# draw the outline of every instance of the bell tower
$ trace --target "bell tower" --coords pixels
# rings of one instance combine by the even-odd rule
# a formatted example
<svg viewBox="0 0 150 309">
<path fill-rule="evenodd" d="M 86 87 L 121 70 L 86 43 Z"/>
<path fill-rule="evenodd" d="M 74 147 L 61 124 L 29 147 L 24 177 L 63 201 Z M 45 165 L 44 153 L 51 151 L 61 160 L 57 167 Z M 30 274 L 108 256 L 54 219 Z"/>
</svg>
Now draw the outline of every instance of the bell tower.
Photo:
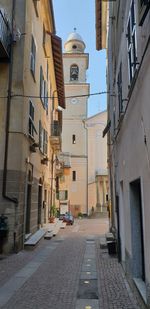
<svg viewBox="0 0 150 309">
<path fill-rule="evenodd" d="M 66 170 L 68 175 L 64 175 L 64 181 L 63 188 L 67 193 L 69 207 L 73 215 L 77 216 L 80 212 L 86 215 L 87 213 L 87 146 L 87 132 L 84 121 L 87 117 L 87 109 L 89 90 L 90 89 L 89 85 L 86 81 L 86 72 L 88 68 L 89 56 L 85 51 L 85 44 L 79 33 L 74 32 L 69 35 L 67 40 L 64 45 L 65 51 L 63 55 L 65 89 L 66 103 L 66 110 L 63 111 L 63 119 L 62 142 L 62 151 L 69 156 L 70 167 Z"/>
</svg>

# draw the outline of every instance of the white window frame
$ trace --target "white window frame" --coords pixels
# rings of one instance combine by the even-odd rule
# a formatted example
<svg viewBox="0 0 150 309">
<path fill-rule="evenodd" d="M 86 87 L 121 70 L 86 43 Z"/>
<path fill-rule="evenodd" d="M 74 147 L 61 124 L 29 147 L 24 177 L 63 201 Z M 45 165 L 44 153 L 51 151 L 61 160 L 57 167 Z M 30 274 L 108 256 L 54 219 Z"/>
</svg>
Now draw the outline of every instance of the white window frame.
<svg viewBox="0 0 150 309">
<path fill-rule="evenodd" d="M 35 78 L 35 70 L 36 56 L 36 46 L 34 37 L 32 34 L 31 39 L 31 45 L 30 60 L 30 69 L 34 78 Z"/>
<path fill-rule="evenodd" d="M 34 116 L 35 112 L 33 111 L 35 111 L 34 106 L 32 101 L 30 99 L 29 104 L 29 129 L 28 127 L 29 136 L 34 139 L 34 133 L 38 134 L 37 133 L 34 123 Z"/>
<path fill-rule="evenodd" d="M 127 42 L 128 60 L 128 69 L 129 79 L 130 85 L 132 81 L 134 76 L 137 69 L 137 45 L 136 26 L 136 16 L 135 11 L 136 13 L 134 0 L 131 1 L 131 2 L 129 14 L 127 25 L 126 30 L 127 28 Z"/>
</svg>

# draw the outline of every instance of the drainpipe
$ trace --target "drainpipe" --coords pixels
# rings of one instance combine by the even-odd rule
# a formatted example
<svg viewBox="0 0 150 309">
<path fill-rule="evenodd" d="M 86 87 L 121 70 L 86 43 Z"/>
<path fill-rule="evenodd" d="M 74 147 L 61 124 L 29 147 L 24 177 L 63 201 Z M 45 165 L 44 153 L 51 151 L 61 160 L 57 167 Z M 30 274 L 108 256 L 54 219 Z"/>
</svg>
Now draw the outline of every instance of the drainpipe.
<svg viewBox="0 0 150 309">
<path fill-rule="evenodd" d="M 16 206 L 18 206 L 18 201 L 16 198 L 12 198 L 7 195 L 7 170 L 8 156 L 9 136 L 10 115 L 11 103 L 11 97 L 12 83 L 13 63 L 13 45 L 12 38 L 11 36 L 10 49 L 10 59 L 9 68 L 8 87 L 7 105 L 6 108 L 6 126 L 5 131 L 6 129 L 5 137 L 5 141 L 4 160 L 3 175 L 2 194 L 3 198 L 4 198 L 10 202 L 13 202 L 15 205 L 15 218 L 16 216 Z M 13 31 L 14 26 L 15 10 L 16 0 L 13 0 L 12 7 L 12 13 L 11 28 L 12 33 Z M 14 231 L 13 240 L 14 238 L 14 251 L 16 251 L 16 231 Z M 16 221 L 15 224 L 16 226 Z"/>
<path fill-rule="evenodd" d="M 50 216 L 51 214 L 51 207 L 53 204 L 53 177 L 54 163 L 54 153 L 52 153 L 51 166 L 51 187 L 50 202 Z"/>
<path fill-rule="evenodd" d="M 10 58 L 9 71 L 8 90 L 7 102 L 6 117 L 6 127 L 5 146 L 4 159 L 3 178 L 3 184 L 2 193 L 3 197 L 13 203 L 18 204 L 18 202 L 16 198 L 12 198 L 8 196 L 6 192 L 7 178 L 7 171 L 8 155 L 9 137 L 9 131 L 10 117 L 11 99 L 12 80 L 13 62 L 13 49 L 12 42 L 11 40 L 10 49 Z M 16 0 L 13 0 L 12 11 L 12 19 L 11 26 L 13 32 L 14 23 L 15 11 L 15 6 Z M 11 39 L 12 41 L 12 38 Z"/>
<path fill-rule="evenodd" d="M 86 147 L 87 161 L 87 195 L 86 199 L 87 205 L 87 216 L 89 215 L 88 211 L 89 213 L 88 204 L 88 128 L 86 126 L 85 120 L 83 120 L 84 128 L 86 131 Z"/>
<path fill-rule="evenodd" d="M 51 165 L 51 184 L 50 199 L 50 214 L 48 215 L 51 215 L 51 207 L 53 203 L 53 179 L 54 163 L 54 152 L 52 152 Z M 53 115 L 55 108 L 54 109 L 55 98 L 54 94 L 57 93 L 57 90 L 55 90 L 53 91 L 52 100 L 52 106 L 51 121 L 51 130 L 50 134 L 52 134 L 52 127 L 54 118 Z"/>
</svg>

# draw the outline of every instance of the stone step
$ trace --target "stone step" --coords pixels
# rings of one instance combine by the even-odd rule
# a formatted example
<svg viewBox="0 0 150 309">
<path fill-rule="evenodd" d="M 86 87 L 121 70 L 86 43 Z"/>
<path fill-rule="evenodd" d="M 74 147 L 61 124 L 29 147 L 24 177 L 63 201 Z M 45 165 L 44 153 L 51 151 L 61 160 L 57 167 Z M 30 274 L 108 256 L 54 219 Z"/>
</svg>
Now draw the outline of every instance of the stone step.
<svg viewBox="0 0 150 309">
<path fill-rule="evenodd" d="M 32 247 L 36 246 L 39 241 L 43 238 L 46 232 L 45 229 L 42 228 L 40 229 L 33 234 L 32 235 L 31 237 L 24 242 L 24 247 Z"/>
<path fill-rule="evenodd" d="M 59 227 L 62 229 L 64 229 L 66 226 L 66 222 L 62 222 L 61 226 Z"/>
<path fill-rule="evenodd" d="M 115 239 L 113 233 L 109 233 L 111 232 L 107 233 L 106 234 L 106 240 L 109 241 L 113 241 Z"/>
<path fill-rule="evenodd" d="M 93 213 L 90 217 L 91 218 L 108 218 L 108 212 L 97 212 Z"/>
<path fill-rule="evenodd" d="M 100 248 L 103 249 L 107 249 L 107 244 L 106 237 L 101 237 L 100 240 Z"/>
<path fill-rule="evenodd" d="M 53 231 L 47 231 L 45 235 L 44 234 L 44 239 L 48 239 L 48 240 L 52 238 L 53 236 Z"/>
</svg>

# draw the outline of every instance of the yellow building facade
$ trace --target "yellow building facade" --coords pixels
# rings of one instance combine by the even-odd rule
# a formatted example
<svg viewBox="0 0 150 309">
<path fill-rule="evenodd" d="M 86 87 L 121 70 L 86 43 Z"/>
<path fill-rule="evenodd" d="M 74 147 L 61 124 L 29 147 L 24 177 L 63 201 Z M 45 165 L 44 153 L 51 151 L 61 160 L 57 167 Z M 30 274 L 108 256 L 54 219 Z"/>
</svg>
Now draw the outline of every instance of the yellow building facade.
<svg viewBox="0 0 150 309">
<path fill-rule="evenodd" d="M 102 216 L 107 215 L 108 198 L 109 190 L 108 178 L 107 159 L 107 140 L 106 135 L 103 139 L 103 131 L 106 125 L 107 121 L 107 111 L 103 111 L 88 118 L 85 122 L 88 133 L 88 215 L 95 211 L 99 212 Z"/>
<path fill-rule="evenodd" d="M 87 132 L 84 121 L 87 117 L 87 107 L 89 91 L 90 87 L 86 80 L 86 74 L 88 67 L 89 55 L 83 51 L 85 51 L 85 44 L 79 33 L 73 32 L 68 37 L 64 45 L 65 50 L 63 54 L 64 75 L 66 99 L 66 109 L 63 113 L 62 147 L 63 154 L 65 159 L 65 171 L 60 184 L 60 206 L 63 205 L 64 209 L 68 209 L 76 217 L 80 213 L 87 216 Z"/>
<path fill-rule="evenodd" d="M 26 237 L 32 234 L 42 227 L 48 220 L 51 205 L 54 204 L 58 180 L 56 176 L 57 155 L 61 149 L 62 113 L 58 107 L 65 108 L 62 56 L 61 39 L 56 34 L 52 2 L 47 0 L 37 1 L 26 0 L 0 1 L 0 29 L 1 33 L 0 46 L 0 150 L 1 157 L 0 168 L 0 190 L 1 194 L 0 199 L 0 234 L 1 232 L 1 222 L 5 226 L 6 232 L 1 247 L 1 251 L 6 252 L 14 250 L 17 251 L 22 248 Z"/>
</svg>

